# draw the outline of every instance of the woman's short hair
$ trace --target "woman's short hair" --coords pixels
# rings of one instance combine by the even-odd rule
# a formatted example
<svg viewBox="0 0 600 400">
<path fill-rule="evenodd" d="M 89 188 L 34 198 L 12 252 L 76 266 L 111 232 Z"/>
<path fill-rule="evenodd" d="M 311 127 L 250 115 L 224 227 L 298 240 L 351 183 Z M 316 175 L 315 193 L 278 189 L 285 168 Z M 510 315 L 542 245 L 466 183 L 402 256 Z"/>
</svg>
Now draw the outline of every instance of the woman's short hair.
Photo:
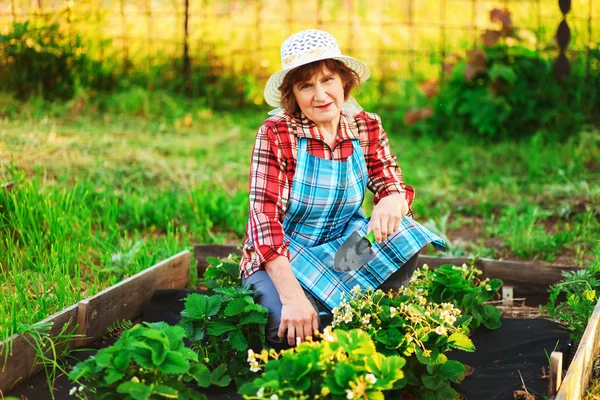
<svg viewBox="0 0 600 400">
<path fill-rule="evenodd" d="M 330 71 L 339 75 L 343 83 L 344 95 L 344 100 L 347 100 L 352 90 L 359 85 L 360 79 L 357 73 L 342 62 L 334 59 L 324 59 L 300 66 L 290 71 L 284 78 L 282 83 L 279 88 L 281 95 L 281 106 L 287 113 L 296 113 L 300 110 L 293 91 L 294 85 L 308 80 L 316 73 L 320 71 L 325 67 Z"/>
</svg>

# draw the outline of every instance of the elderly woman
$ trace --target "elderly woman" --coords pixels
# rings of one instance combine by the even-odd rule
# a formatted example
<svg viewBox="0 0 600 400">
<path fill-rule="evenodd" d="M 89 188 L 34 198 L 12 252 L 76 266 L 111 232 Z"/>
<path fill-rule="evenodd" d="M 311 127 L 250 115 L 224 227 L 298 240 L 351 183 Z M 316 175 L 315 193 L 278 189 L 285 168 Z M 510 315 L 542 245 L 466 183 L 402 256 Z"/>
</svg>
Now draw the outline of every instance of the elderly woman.
<svg viewBox="0 0 600 400">
<path fill-rule="evenodd" d="M 263 93 L 268 104 L 278 108 L 263 124 L 258 131 L 253 152 L 250 179 L 249 218 L 240 269 L 243 284 L 252 284 L 260 293 L 260 303 L 270 310 L 266 339 L 274 346 L 294 345 L 319 329 L 319 316 L 328 314 L 354 286 L 388 289 L 405 284 L 414 271 L 419 250 L 429 242 L 443 251 L 445 242 L 407 216 L 414 196 L 414 190 L 404 183 L 396 158 L 390 151 L 387 137 L 378 115 L 362 111 L 350 95 L 353 89 L 369 78 L 369 68 L 359 60 L 342 54 L 334 36 L 319 30 L 306 30 L 289 37 L 281 47 L 282 70 L 271 76 Z M 354 270 L 339 273 L 334 268 L 334 256 L 341 244 L 356 230 L 362 237 L 372 231 L 376 237 L 372 247 L 375 257 L 365 265 Z M 373 192 L 375 204 L 370 220 L 365 216 L 361 208 L 367 187 Z"/>
</svg>

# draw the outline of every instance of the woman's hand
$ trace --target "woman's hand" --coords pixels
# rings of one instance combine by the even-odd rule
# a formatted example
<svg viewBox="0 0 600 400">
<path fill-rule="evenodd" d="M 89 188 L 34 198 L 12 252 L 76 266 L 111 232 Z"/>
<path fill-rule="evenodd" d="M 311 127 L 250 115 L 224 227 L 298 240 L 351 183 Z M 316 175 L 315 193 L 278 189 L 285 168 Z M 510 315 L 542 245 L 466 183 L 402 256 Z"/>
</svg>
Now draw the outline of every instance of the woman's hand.
<svg viewBox="0 0 600 400">
<path fill-rule="evenodd" d="M 303 293 L 303 295 L 288 303 L 283 303 L 281 314 L 281 321 L 278 333 L 278 336 L 283 339 L 287 329 L 287 339 L 290 346 L 295 346 L 297 338 L 302 342 L 309 336 L 314 336 L 314 332 L 318 329 L 318 316 L 313 306 Z"/>
<path fill-rule="evenodd" d="M 389 195 L 380 200 L 373 210 L 370 222 L 366 232 L 368 233 L 373 230 L 376 242 L 381 242 L 387 239 L 392 234 L 399 229 L 402 217 L 408 213 L 409 208 L 405 196 L 398 193 Z"/>
<path fill-rule="evenodd" d="M 277 290 L 282 304 L 282 308 L 280 324 L 278 332 L 278 336 L 283 339 L 287 329 L 287 335 L 288 343 L 293 347 L 296 343 L 296 339 L 305 340 L 307 336 L 314 336 L 314 331 L 318 329 L 318 317 L 317 313 L 305 294 L 302 288 L 293 273 L 288 259 L 283 256 L 279 256 L 265 263 L 265 268 Z"/>
</svg>

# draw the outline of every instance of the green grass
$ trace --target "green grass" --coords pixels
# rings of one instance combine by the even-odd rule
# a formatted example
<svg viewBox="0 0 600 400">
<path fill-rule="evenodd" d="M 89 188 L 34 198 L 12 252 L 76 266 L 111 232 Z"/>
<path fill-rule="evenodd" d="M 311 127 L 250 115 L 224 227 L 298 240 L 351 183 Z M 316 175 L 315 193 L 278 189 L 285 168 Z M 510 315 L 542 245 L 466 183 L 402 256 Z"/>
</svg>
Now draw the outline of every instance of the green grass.
<svg viewBox="0 0 600 400">
<path fill-rule="evenodd" d="M 22 330 L 27 326 L 195 243 L 241 243 L 246 224 L 249 164 L 255 133 L 266 114 L 261 112 L 216 114 L 192 103 L 163 94 L 138 93 L 130 97 L 123 93 L 99 99 L 86 99 L 82 105 L 75 101 L 60 105 L 33 100 L 23 104 L 1 95 L 0 118 L 0 182 L 17 181 L 12 192 L 0 190 L 0 338 Z M 417 189 L 414 209 L 417 219 L 440 231 L 450 239 L 450 254 L 485 256 L 499 258 L 553 260 L 558 263 L 586 265 L 600 240 L 600 130 L 591 129 L 574 134 L 567 143 L 552 142 L 540 134 L 522 142 L 487 143 L 452 134 L 446 139 L 432 136 L 406 136 L 400 131 L 389 131 L 392 149 L 398 156 L 406 181 Z M 389 116 L 383 115 L 384 127 Z"/>
</svg>

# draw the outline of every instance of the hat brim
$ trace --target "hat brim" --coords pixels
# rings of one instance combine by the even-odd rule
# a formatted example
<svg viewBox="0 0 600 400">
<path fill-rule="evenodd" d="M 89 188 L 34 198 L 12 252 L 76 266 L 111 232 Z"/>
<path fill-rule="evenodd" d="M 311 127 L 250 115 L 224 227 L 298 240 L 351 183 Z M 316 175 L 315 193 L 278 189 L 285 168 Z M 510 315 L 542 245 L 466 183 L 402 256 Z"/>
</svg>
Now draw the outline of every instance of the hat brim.
<svg viewBox="0 0 600 400">
<path fill-rule="evenodd" d="M 286 75 L 292 70 L 307 64 L 304 64 L 280 71 L 270 76 L 266 84 L 264 91 L 264 96 L 266 103 L 273 107 L 280 107 L 281 95 L 279 89 Z M 352 57 L 346 56 L 338 56 L 336 57 L 324 57 L 311 60 L 311 62 L 327 59 L 333 59 L 341 61 L 349 68 L 356 72 L 360 80 L 360 85 L 370 77 L 370 72 L 366 64 Z"/>
</svg>

